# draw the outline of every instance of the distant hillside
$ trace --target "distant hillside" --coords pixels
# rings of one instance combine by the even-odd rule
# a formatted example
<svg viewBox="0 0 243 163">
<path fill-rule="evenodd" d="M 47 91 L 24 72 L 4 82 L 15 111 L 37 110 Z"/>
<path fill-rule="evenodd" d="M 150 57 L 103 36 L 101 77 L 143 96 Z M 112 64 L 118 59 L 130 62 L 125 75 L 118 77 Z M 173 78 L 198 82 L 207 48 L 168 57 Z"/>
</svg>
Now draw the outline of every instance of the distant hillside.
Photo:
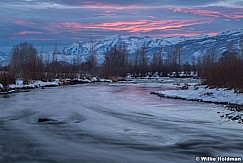
<svg viewBox="0 0 243 163">
<path fill-rule="evenodd" d="M 243 37 L 243 29 L 224 32 L 215 36 L 201 35 L 202 36 L 188 37 L 179 36 L 169 37 L 152 37 L 144 36 L 146 37 L 136 36 L 126 37 L 119 35 L 108 38 L 91 43 L 92 42 L 77 42 L 64 48 L 58 52 L 58 60 L 64 60 L 71 63 L 75 60 L 85 61 L 88 57 L 91 46 L 93 45 L 95 51 L 98 59 L 101 64 L 104 61 L 105 53 L 107 50 L 119 44 L 121 44 L 127 48 L 129 53 L 129 57 L 133 58 L 135 51 L 145 45 L 148 56 L 152 59 L 152 55 L 162 49 L 164 55 L 164 59 L 167 59 L 167 52 L 179 45 L 181 48 L 181 59 L 183 63 L 187 62 L 190 63 L 193 58 L 197 58 L 205 54 L 210 48 L 215 48 L 218 56 L 223 53 L 226 49 L 230 47 L 236 50 L 239 50 L 239 45 L 240 41 Z"/>
</svg>

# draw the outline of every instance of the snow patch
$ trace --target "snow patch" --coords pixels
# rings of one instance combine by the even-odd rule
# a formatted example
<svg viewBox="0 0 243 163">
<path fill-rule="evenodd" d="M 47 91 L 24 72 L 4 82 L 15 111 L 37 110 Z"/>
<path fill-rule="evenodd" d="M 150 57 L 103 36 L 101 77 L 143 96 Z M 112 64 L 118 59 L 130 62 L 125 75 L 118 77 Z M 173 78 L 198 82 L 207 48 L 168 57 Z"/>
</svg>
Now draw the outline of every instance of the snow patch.
<svg viewBox="0 0 243 163">
<path fill-rule="evenodd" d="M 15 89 L 30 88 L 36 88 L 41 87 L 52 86 L 56 86 L 60 85 L 59 80 L 55 80 L 51 82 L 36 81 L 32 81 L 32 82 L 28 84 L 24 84 L 23 80 L 19 79 L 17 79 L 16 82 L 16 84 L 10 84 L 9 87 L 11 89 Z"/>
<path fill-rule="evenodd" d="M 232 104 L 243 105 L 243 95 L 242 93 L 238 93 L 233 90 L 228 90 L 224 88 L 210 88 L 206 86 L 187 86 L 189 87 L 184 90 L 181 89 L 177 90 L 173 90 L 157 91 L 152 93 L 156 94 L 160 95 L 158 96 L 173 98 L 177 98 L 196 101 L 208 102 L 223 103 Z"/>
</svg>

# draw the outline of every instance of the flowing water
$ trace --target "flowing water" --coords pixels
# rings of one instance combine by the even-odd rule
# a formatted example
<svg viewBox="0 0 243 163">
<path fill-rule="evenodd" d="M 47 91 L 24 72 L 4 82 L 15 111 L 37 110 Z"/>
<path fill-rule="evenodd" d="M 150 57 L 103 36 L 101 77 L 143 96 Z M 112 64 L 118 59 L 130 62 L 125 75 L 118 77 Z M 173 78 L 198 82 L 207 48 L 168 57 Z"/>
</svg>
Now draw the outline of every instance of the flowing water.
<svg viewBox="0 0 243 163">
<path fill-rule="evenodd" d="M 119 85 L 97 84 L 89 84 L 43 89 L 38 89 L 28 92 L 0 96 L 0 162 L 36 162 L 40 163 L 45 162 L 65 162 L 69 163 L 90 162 L 107 162 L 111 163 L 120 162 L 137 162 L 141 163 L 146 162 L 194 162 L 196 156 L 228 156 L 243 157 L 243 139 L 242 124 L 237 123 L 220 117 L 219 113 L 226 113 L 228 110 L 221 106 L 210 104 L 160 98 L 148 92 L 155 90 L 168 89 L 166 88 L 144 87 L 137 85 Z M 49 118 L 57 121 L 38 123 L 38 118 Z"/>
</svg>

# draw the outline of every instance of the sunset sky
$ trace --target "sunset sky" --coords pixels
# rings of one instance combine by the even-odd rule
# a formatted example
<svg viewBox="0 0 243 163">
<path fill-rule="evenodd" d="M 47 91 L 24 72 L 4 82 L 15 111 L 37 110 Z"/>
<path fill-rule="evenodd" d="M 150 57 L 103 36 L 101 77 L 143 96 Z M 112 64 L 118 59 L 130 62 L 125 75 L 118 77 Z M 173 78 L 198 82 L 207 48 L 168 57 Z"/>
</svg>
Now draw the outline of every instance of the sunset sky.
<svg viewBox="0 0 243 163">
<path fill-rule="evenodd" d="M 173 36 L 178 35 L 191 36 L 203 34 L 215 35 L 222 31 L 243 28 L 243 0 L 153 0 L 155 1 L 147 0 L 44 0 L 40 1 L 34 0 L 0 0 L 0 28 L 0 51 L 8 52 L 10 48 L 16 43 L 24 41 L 33 42 L 34 45 L 41 46 L 46 46 L 47 49 L 53 46 L 57 42 L 60 46 L 67 45 L 76 41 L 88 41 L 92 38 L 101 39 L 111 35 L 115 35 L 119 34 L 127 36 L 132 35 L 163 36 Z"/>
</svg>

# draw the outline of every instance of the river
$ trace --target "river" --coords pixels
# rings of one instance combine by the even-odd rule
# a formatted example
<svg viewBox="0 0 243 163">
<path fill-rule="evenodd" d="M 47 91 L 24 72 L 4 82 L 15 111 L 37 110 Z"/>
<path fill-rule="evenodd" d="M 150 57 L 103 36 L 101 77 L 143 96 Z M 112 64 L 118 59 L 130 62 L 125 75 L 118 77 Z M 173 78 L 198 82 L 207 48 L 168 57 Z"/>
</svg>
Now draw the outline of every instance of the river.
<svg viewBox="0 0 243 163">
<path fill-rule="evenodd" d="M 227 119 L 221 118 L 219 113 L 225 113 L 230 112 L 225 108 L 218 105 L 161 98 L 150 94 L 150 91 L 165 89 L 168 88 L 145 87 L 134 84 L 85 84 L 80 85 L 50 88 L 44 89 L 38 89 L 27 92 L 0 96 L 0 162 L 22 162 L 26 163 L 31 162 L 62 162 L 66 163 L 95 162 L 125 163 L 130 162 L 148 163 L 169 162 L 195 162 L 196 156 L 210 156 L 214 157 L 218 156 L 243 157 L 243 138 L 242 125 Z M 57 120 L 55 121 L 38 123 L 38 118 L 49 118 Z"/>
</svg>

